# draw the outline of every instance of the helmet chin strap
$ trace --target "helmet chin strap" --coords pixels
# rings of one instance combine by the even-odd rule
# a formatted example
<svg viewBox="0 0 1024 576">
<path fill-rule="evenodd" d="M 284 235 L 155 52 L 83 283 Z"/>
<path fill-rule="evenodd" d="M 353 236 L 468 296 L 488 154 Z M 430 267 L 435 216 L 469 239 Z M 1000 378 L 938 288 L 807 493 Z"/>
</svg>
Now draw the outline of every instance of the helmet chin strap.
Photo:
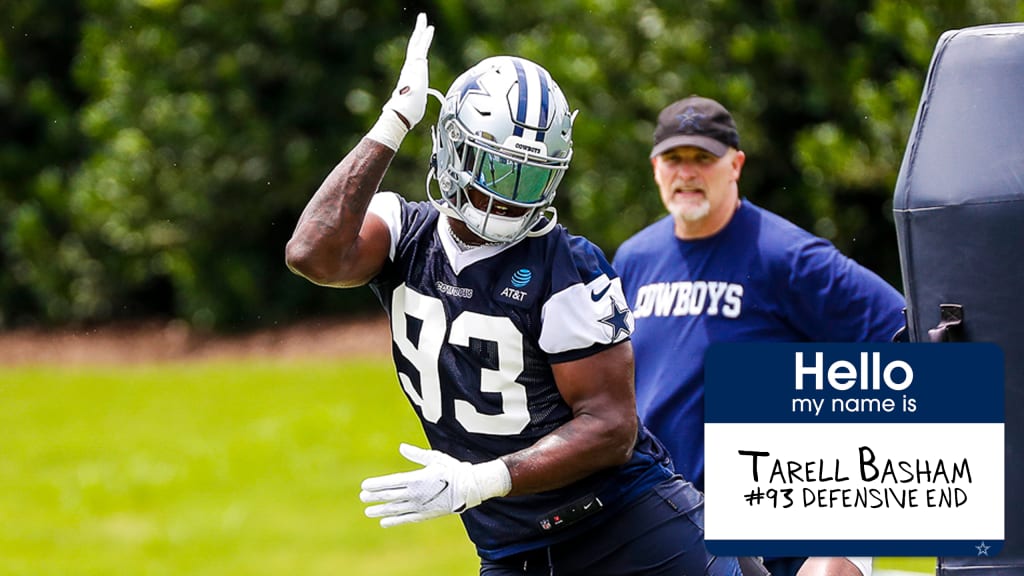
<svg viewBox="0 0 1024 576">
<path fill-rule="evenodd" d="M 538 230 L 532 230 L 527 232 L 526 236 L 531 237 L 537 237 L 545 235 L 553 229 L 557 223 L 557 209 L 553 206 L 548 206 L 542 214 L 551 213 L 548 223 Z"/>
<path fill-rule="evenodd" d="M 432 166 L 427 174 L 425 183 L 426 187 L 426 195 L 428 199 L 438 211 L 447 216 L 461 221 L 463 217 L 443 198 L 434 198 L 430 184 L 435 175 L 436 169 Z"/>
<path fill-rule="evenodd" d="M 441 92 L 439 90 L 427 87 L 427 94 L 435 97 L 443 106 L 445 99 L 445 95 Z M 575 118 L 575 114 L 574 112 L 573 118 Z"/>
</svg>

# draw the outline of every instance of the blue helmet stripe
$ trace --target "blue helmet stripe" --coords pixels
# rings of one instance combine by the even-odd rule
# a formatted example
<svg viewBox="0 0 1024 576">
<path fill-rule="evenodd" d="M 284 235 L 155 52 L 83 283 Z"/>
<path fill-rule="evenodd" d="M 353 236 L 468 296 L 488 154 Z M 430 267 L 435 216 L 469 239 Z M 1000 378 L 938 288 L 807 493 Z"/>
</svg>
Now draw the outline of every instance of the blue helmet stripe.
<svg viewBox="0 0 1024 576">
<path fill-rule="evenodd" d="M 548 109 L 549 105 L 548 75 L 546 71 L 538 69 L 540 79 L 541 97 L 541 104 L 540 117 L 538 123 L 539 128 L 537 132 L 535 140 L 539 142 L 543 141 L 546 131 L 549 113 Z"/>
<path fill-rule="evenodd" d="M 518 137 L 522 137 L 524 133 L 523 125 L 526 120 L 528 101 L 528 89 L 525 71 L 522 65 L 517 59 L 513 61 L 515 67 L 518 79 L 519 93 L 518 107 L 516 113 L 516 124 L 514 128 L 513 134 Z"/>
</svg>

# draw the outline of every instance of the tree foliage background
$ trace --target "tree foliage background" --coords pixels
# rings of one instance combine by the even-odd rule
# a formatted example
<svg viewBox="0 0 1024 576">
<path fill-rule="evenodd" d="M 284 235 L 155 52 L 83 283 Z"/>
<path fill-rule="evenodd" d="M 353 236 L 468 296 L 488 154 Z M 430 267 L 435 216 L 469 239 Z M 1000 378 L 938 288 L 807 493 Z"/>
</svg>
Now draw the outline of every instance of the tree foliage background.
<svg viewBox="0 0 1024 576">
<path fill-rule="evenodd" d="M 841 250 L 901 287 L 890 199 L 935 43 L 945 30 L 1024 19 L 1024 8 L 1015 0 L 953 0 L 919 5 L 899 0 L 712 0 L 693 2 L 650 0 L 528 0 L 512 3 L 478 0 L 407 1 L 383 0 L 81 0 L 0 0 L 0 283 L 0 325 L 80 323 L 144 316 L 181 318 L 198 327 L 235 329 L 317 315 L 355 313 L 372 305 L 369 290 L 323 290 L 289 273 L 282 252 L 300 211 L 325 175 L 371 126 L 394 85 L 417 12 L 425 11 L 437 30 L 430 55 L 431 85 L 443 91 L 459 72 L 487 55 L 518 54 L 547 66 L 579 113 L 574 134 L 576 154 L 557 201 L 562 222 L 597 242 L 611 256 L 622 240 L 663 214 L 647 159 L 655 117 L 663 105 L 694 92 L 715 98 L 734 112 L 748 159 L 741 185 L 742 195 L 833 241 Z M 439 104 L 431 102 L 425 120 L 408 136 L 383 185 L 412 199 L 423 199 L 430 126 Z"/>
</svg>

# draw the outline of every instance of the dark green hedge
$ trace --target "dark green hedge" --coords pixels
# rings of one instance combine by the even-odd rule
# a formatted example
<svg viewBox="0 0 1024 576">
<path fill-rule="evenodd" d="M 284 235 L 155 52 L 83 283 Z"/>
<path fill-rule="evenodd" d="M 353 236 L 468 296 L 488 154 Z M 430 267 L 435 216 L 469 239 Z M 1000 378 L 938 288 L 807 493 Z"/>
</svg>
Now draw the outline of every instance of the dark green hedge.
<svg viewBox="0 0 1024 576">
<path fill-rule="evenodd" d="M 1024 17 L 1014 0 L 958 1 L 918 9 L 902 1 L 785 0 L 696 2 L 624 0 L 494 2 L 483 0 L 421 2 L 318 0 L 259 1 L 92 1 L 25 0 L 0 3 L 0 265 L 0 327 L 156 316 L 182 318 L 197 326 L 225 329 L 284 322 L 312 315 L 360 312 L 372 303 L 368 290 L 323 290 L 287 272 L 282 249 L 302 208 L 323 177 L 370 126 L 395 82 L 416 12 L 426 11 L 437 29 L 431 53 L 431 84 L 442 91 L 460 70 L 485 56 L 512 52 L 546 65 L 580 113 L 575 130 L 576 155 L 557 202 L 563 223 L 593 239 L 611 255 L 622 240 L 662 214 L 647 158 L 653 121 L 662 105 L 693 92 L 718 98 L 734 111 L 748 157 L 740 192 L 832 240 L 842 250 L 901 286 L 890 199 L 932 50 L 942 31 Z M 432 117 L 439 107 L 431 102 L 426 119 L 406 141 L 384 184 L 409 198 L 422 199 Z"/>
</svg>

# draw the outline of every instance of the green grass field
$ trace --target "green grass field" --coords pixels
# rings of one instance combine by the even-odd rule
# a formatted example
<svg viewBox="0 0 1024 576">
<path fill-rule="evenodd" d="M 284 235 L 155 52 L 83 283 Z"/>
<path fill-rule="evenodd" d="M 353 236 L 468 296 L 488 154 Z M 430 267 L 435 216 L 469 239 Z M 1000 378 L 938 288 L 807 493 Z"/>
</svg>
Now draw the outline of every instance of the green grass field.
<svg viewBox="0 0 1024 576">
<path fill-rule="evenodd" d="M 76 369 L 42 368 L 0 369 L 0 575 L 116 575 L 351 575 L 476 574 L 476 558 L 457 518 L 385 530 L 363 515 L 358 493 L 362 478 L 408 468 L 396 451 L 399 441 L 423 442 L 422 434 L 387 363 L 283 363 L 243 362 Z"/>
<path fill-rule="evenodd" d="M 476 556 L 456 517 L 385 530 L 363 515 L 358 486 L 365 477 L 411 468 L 396 452 L 399 441 L 426 444 L 388 362 L 320 362 L 238 361 L 118 367 L 62 368 L 0 368 L 0 574 L 29 576 L 130 575 L 165 576 L 244 575 L 476 575 Z M 876 567 L 934 573 L 934 558 L 876 560 Z"/>
<path fill-rule="evenodd" d="M 874 564 L 874 570 L 896 570 L 934 575 L 936 571 L 936 558 L 932 557 L 907 557 L 905 558 L 876 558 Z"/>
</svg>

